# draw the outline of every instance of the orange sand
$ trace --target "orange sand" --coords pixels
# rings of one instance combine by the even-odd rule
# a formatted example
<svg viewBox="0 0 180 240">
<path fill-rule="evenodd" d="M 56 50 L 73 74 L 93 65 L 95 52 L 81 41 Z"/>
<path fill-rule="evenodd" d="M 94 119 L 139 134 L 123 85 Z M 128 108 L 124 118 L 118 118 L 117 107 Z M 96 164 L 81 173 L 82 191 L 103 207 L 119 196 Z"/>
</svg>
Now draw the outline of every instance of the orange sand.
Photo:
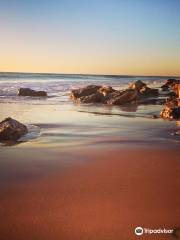
<svg viewBox="0 0 180 240">
<path fill-rule="evenodd" d="M 134 227 L 139 226 L 150 228 L 174 228 L 180 226 L 179 188 L 180 180 L 179 176 L 180 170 L 180 159 L 178 150 L 167 150 L 147 148 L 128 148 L 124 149 L 118 148 L 102 148 L 100 150 L 93 148 L 81 151 L 75 151 L 71 153 L 72 159 L 79 159 L 78 164 L 73 164 L 61 171 L 61 167 L 57 164 L 56 170 L 46 176 L 41 177 L 22 182 L 10 182 L 3 187 L 0 196 L 0 239 L 5 240 L 94 240 L 121 240 L 144 239 L 175 239 L 171 235 L 145 235 L 138 238 L 134 233 Z"/>
</svg>

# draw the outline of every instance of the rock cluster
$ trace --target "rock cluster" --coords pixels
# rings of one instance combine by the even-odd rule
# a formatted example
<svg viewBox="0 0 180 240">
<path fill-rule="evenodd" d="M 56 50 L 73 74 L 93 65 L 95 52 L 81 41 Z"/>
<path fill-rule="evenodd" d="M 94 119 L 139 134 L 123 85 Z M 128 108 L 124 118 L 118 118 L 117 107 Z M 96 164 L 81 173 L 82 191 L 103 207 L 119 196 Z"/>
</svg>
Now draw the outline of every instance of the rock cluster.
<svg viewBox="0 0 180 240">
<path fill-rule="evenodd" d="M 29 88 L 20 88 L 18 92 L 18 95 L 21 96 L 25 96 L 40 97 L 47 97 L 47 92 L 43 91 L 36 91 Z"/>
<path fill-rule="evenodd" d="M 7 118 L 0 122 L 0 141 L 14 141 L 18 139 L 27 133 L 28 133 L 28 131 L 27 127 L 23 124 L 11 118 Z"/>
<path fill-rule="evenodd" d="M 95 85 L 90 85 L 83 88 L 72 90 L 70 96 L 73 101 L 81 103 L 100 103 L 112 105 L 122 105 L 137 102 L 137 101 L 147 97 L 153 97 L 158 95 L 158 89 L 153 89 L 149 88 L 146 84 L 139 80 L 129 85 L 131 86 L 127 89 L 123 90 L 116 90 L 109 86 L 107 87 Z"/>
<path fill-rule="evenodd" d="M 180 80 L 172 79 L 168 79 L 164 85 L 162 86 L 166 86 L 174 92 L 174 97 L 170 97 L 169 100 L 168 98 L 164 106 L 164 109 L 161 111 L 160 116 L 164 119 L 170 119 L 168 120 L 176 119 L 180 119 Z"/>
</svg>

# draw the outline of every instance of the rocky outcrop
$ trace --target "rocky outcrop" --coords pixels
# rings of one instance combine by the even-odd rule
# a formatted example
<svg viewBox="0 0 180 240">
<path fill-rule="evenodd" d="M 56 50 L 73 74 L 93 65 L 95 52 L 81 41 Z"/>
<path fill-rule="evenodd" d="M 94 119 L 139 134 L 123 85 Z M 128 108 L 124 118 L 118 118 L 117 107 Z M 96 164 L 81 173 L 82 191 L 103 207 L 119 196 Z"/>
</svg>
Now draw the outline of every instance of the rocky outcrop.
<svg viewBox="0 0 180 240">
<path fill-rule="evenodd" d="M 161 112 L 160 114 L 161 118 L 166 119 L 172 120 L 173 119 L 180 119 L 180 104 L 179 100 L 175 98 L 171 98 L 170 100 L 169 98 L 165 104 L 164 108 Z"/>
<path fill-rule="evenodd" d="M 174 120 L 180 119 L 180 80 L 172 79 L 168 79 L 164 85 L 160 88 L 164 87 L 163 88 L 167 87 L 169 91 L 170 89 L 173 96 L 172 96 L 168 99 L 167 100 L 162 111 L 161 110 L 160 116 L 164 119 L 170 119 L 168 120 L 176 119 Z"/>
<path fill-rule="evenodd" d="M 70 96 L 73 101 L 81 103 L 102 103 L 112 105 L 122 105 L 136 102 L 142 100 L 140 99 L 151 97 L 158 96 L 158 89 L 153 89 L 149 88 L 146 84 L 139 80 L 130 84 L 129 88 L 124 90 L 116 90 L 109 86 L 107 87 L 95 85 L 91 85 L 81 88 L 73 90 L 71 92 Z"/>
<path fill-rule="evenodd" d="M 7 118 L 1 122 L 0 123 L 0 141 L 6 141 L 8 140 L 13 141 L 18 139 L 27 133 L 28 131 L 27 127 L 23 124 L 11 118 Z"/>
<path fill-rule="evenodd" d="M 25 96 L 40 97 L 47 97 L 47 92 L 43 91 L 36 91 L 29 88 L 20 88 L 18 92 L 18 95 L 21 96 Z"/>
</svg>

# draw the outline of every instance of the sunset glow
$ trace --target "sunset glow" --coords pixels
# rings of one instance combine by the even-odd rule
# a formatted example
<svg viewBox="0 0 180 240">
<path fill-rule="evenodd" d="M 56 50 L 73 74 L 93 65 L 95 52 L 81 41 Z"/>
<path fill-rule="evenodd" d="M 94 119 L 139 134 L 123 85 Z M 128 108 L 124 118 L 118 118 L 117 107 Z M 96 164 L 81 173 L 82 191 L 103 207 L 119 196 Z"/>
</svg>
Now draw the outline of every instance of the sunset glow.
<svg viewBox="0 0 180 240">
<path fill-rule="evenodd" d="M 163 75 L 180 75 L 180 16 L 179 12 L 180 6 L 180 2 L 175 0 L 169 1 L 164 0 L 154 1 L 136 1 L 132 0 L 124 1 L 119 1 L 115 0 L 111 1 L 85 1 L 79 0 L 75 1 L 71 0 L 65 1 L 24 1 L 18 0 L 10 1 L 0 1 L 0 27 L 1 31 L 0 52 L 0 71 L 37 72 L 80 73 L 109 74 Z"/>
</svg>

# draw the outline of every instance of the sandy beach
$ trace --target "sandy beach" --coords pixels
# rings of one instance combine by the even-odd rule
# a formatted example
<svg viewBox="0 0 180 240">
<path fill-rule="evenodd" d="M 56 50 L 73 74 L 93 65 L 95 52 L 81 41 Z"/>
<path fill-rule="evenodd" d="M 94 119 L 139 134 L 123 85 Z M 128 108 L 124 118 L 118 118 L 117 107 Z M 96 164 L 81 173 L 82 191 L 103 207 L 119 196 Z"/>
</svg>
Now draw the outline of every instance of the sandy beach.
<svg viewBox="0 0 180 240">
<path fill-rule="evenodd" d="M 119 106 L 112 106 L 100 104 L 79 104 L 71 102 L 69 95 L 70 89 L 82 85 L 82 81 L 78 75 L 77 80 L 67 80 L 54 78 L 42 79 L 41 75 L 38 82 L 27 76 L 25 80 L 20 78 L 9 79 L 9 74 L 7 80 L 1 81 L 2 93 L 0 97 L 0 121 L 9 116 L 25 124 L 29 130 L 26 135 L 14 142 L 0 143 L 0 239 L 5 240 L 13 239 L 18 240 L 48 240 L 52 239 L 71 240 L 117 240 L 138 239 L 134 231 L 137 226 L 149 229 L 178 229 L 174 234 L 143 234 L 140 239 L 178 239 L 180 223 L 179 218 L 180 214 L 179 205 L 179 151 L 180 135 L 174 134 L 180 130 L 179 121 L 171 121 L 151 117 L 155 115 L 158 116 L 162 108 L 162 104 L 135 104 Z M 38 89 L 47 89 L 50 97 L 42 98 L 17 96 L 18 86 L 31 87 Z M 121 79 L 108 78 L 105 84 L 110 84 L 118 89 L 127 86 L 129 79 Z M 161 78 L 157 80 L 151 79 L 146 82 L 157 89 L 161 83 Z M 83 80 L 83 84 L 87 84 L 93 80 Z M 104 84 L 101 78 L 98 83 Z"/>
<path fill-rule="evenodd" d="M 150 228 L 165 228 L 174 229 L 179 227 L 179 218 L 180 214 L 179 205 L 179 148 L 166 149 L 146 146 L 127 147 L 116 145 L 104 145 L 100 147 L 95 147 L 80 148 L 75 150 L 62 152 L 57 149 L 39 149 L 40 154 L 30 149 L 24 149 L 22 152 L 16 149 L 12 149 L 8 152 L 3 149 L 1 152 L 1 172 L 0 216 L 1 215 L 0 225 L 1 239 L 13 239 L 17 240 L 30 239 L 62 239 L 66 240 L 71 239 L 94 239 L 121 240 L 138 238 L 134 233 L 135 227 L 140 226 Z M 141 239 L 177 239 L 168 234 L 161 234 L 160 237 L 157 235 L 147 235 L 141 236 Z M 26 162 L 23 160 L 26 155 Z"/>
</svg>

